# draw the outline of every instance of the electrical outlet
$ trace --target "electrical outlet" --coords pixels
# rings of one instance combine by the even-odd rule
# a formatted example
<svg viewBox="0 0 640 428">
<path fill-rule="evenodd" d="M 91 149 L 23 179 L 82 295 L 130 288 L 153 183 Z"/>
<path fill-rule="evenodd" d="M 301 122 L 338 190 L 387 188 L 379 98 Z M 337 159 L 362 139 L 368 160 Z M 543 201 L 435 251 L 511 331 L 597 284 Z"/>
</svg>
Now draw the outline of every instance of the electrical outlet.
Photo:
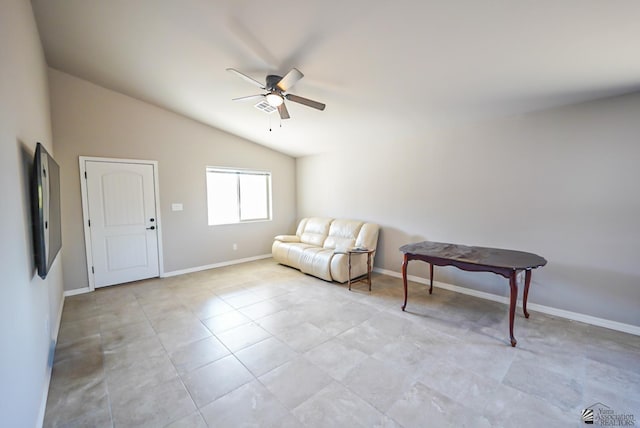
<svg viewBox="0 0 640 428">
<path fill-rule="evenodd" d="M 232 247 L 235 252 L 238 248 L 237 244 L 235 242 Z"/>
</svg>

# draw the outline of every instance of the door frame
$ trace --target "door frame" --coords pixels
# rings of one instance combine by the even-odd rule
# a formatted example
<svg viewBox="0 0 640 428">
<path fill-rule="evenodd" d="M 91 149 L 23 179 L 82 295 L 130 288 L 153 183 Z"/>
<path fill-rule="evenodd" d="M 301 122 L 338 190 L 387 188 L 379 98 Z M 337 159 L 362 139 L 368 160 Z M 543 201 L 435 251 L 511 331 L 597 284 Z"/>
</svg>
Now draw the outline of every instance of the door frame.
<svg viewBox="0 0 640 428">
<path fill-rule="evenodd" d="M 130 159 L 95 157 L 80 156 L 79 159 L 83 225 L 86 259 L 86 265 L 89 284 L 89 291 L 95 291 L 95 279 L 91 269 L 93 265 L 92 246 L 90 229 L 88 224 L 89 215 L 87 185 L 85 177 L 86 171 L 85 163 L 88 161 L 108 163 L 118 163 L 141 164 L 151 165 L 153 170 L 155 201 L 157 234 L 158 234 L 157 245 L 159 277 L 164 277 L 164 272 L 162 234 L 159 191 L 158 168 L 158 161 L 150 160 Z"/>
</svg>

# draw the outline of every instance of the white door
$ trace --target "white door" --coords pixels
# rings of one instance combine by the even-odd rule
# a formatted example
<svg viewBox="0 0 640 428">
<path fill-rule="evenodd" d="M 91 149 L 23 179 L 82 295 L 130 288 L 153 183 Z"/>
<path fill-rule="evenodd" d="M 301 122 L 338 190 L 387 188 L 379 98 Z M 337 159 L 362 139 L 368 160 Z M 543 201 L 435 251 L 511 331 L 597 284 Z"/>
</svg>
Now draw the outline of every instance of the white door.
<svg viewBox="0 0 640 428">
<path fill-rule="evenodd" d="M 101 287 L 159 276 L 158 247 L 158 227 L 157 223 L 153 164 L 89 161 L 85 161 L 88 214 L 88 229 L 90 234 L 92 271 L 94 278 L 94 287 Z"/>
</svg>

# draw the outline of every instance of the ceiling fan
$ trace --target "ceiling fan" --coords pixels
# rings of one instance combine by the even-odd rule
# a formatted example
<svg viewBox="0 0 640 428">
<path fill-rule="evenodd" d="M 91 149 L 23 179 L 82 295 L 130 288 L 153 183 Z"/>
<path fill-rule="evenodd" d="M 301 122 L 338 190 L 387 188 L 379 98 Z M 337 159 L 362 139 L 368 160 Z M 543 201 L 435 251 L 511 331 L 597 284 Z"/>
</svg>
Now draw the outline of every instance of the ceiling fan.
<svg viewBox="0 0 640 428">
<path fill-rule="evenodd" d="M 267 75 L 264 84 L 232 68 L 226 70 L 235 74 L 250 83 L 262 89 L 267 91 L 267 93 L 248 96 L 233 99 L 233 101 L 242 101 L 246 100 L 263 99 L 255 107 L 268 113 L 278 111 L 282 120 L 291 118 L 284 102 L 285 99 L 297 103 L 320 110 L 324 110 L 326 105 L 322 103 L 286 92 L 292 87 L 305 75 L 297 69 L 293 67 L 285 76 L 271 75 Z"/>
</svg>

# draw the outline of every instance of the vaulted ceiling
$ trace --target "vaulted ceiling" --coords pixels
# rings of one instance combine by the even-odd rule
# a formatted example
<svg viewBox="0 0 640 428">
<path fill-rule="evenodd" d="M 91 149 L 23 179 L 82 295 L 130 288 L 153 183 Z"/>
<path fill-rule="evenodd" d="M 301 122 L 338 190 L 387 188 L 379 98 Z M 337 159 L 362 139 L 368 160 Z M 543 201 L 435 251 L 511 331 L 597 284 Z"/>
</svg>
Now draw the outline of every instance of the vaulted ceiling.
<svg viewBox="0 0 640 428">
<path fill-rule="evenodd" d="M 49 66 L 102 86 L 151 103 L 291 155 L 302 156 L 353 145 L 383 144 L 424 135 L 431 129 L 479 121 L 640 90 L 640 2 L 636 0 L 481 0 L 398 0 L 271 0 L 32 0 L 32 4 Z M 254 102 L 235 102 L 230 99 L 262 92 L 224 69 L 233 67 L 262 82 L 267 74 L 282 75 L 295 66 L 306 75 L 289 92 L 328 104 L 323 112 L 287 101 L 291 120 L 280 121 L 278 114 L 267 114 L 253 107 Z"/>
</svg>

